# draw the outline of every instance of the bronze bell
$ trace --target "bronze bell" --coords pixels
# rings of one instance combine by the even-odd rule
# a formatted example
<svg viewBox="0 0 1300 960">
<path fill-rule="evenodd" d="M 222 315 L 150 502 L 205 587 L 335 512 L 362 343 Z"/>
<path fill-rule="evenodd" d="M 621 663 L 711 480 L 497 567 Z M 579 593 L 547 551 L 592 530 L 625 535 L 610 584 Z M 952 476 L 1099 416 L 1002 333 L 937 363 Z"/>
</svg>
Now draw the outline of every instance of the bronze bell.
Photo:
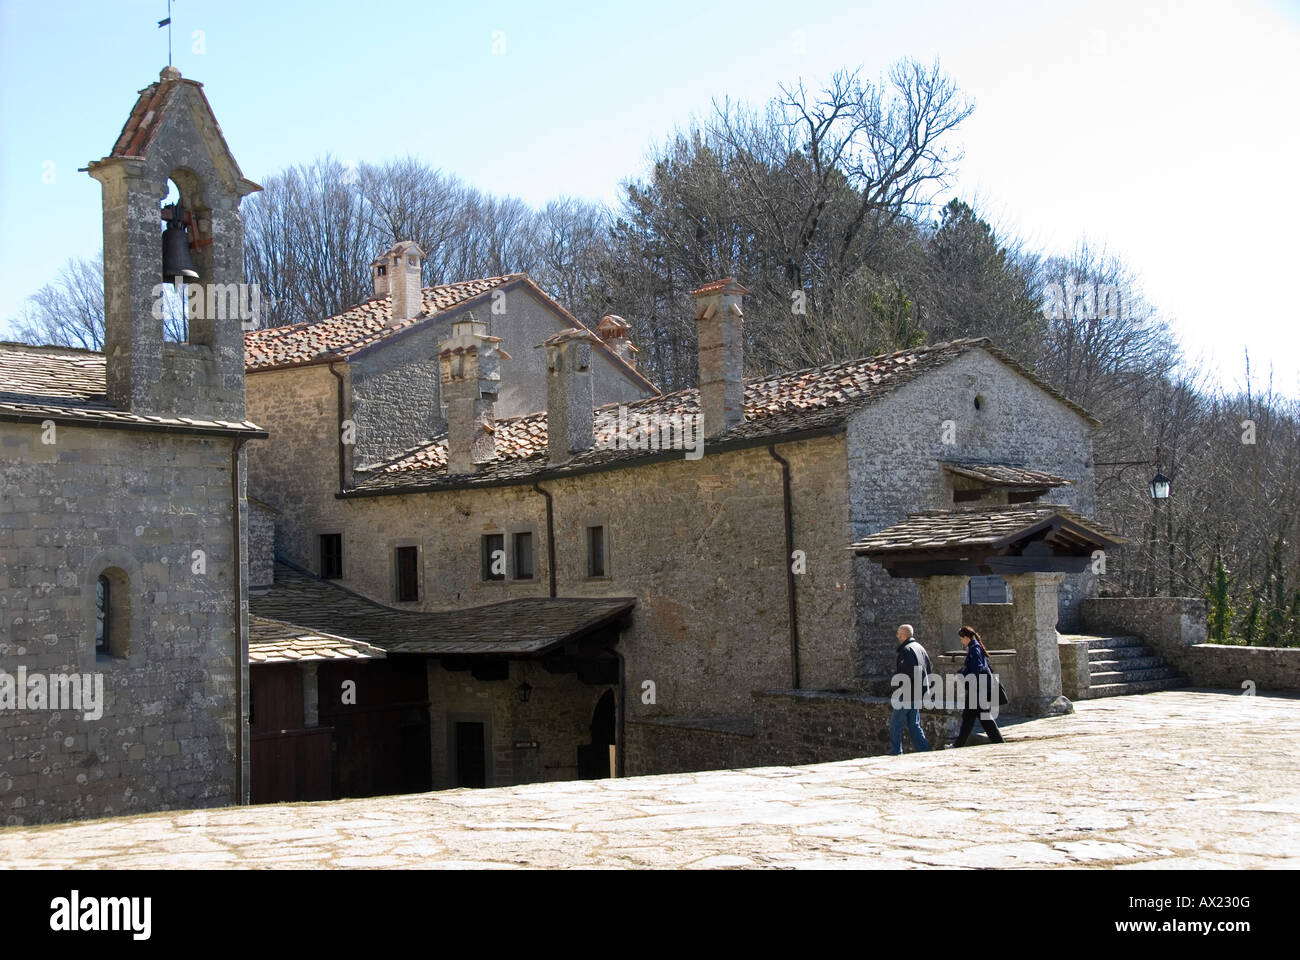
<svg viewBox="0 0 1300 960">
<path fill-rule="evenodd" d="M 198 279 L 199 275 L 192 262 L 189 251 L 189 239 L 187 231 L 181 220 L 181 215 L 178 209 L 169 220 L 162 237 L 162 272 L 164 281 L 172 281 L 179 276 L 188 279 Z"/>
</svg>

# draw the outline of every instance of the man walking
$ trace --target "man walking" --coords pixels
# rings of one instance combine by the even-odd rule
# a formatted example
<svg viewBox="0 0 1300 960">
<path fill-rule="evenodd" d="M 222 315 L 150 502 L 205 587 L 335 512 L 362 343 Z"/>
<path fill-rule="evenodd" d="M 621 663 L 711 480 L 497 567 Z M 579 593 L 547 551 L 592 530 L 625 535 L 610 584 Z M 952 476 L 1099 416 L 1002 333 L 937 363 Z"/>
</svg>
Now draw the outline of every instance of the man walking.
<svg viewBox="0 0 1300 960">
<path fill-rule="evenodd" d="M 896 661 L 895 691 L 891 699 L 893 704 L 890 727 L 890 755 L 901 755 L 903 730 L 907 729 L 914 751 L 927 751 L 931 749 L 919 721 L 919 710 L 931 671 L 931 662 L 925 649 L 914 637 L 914 629 L 909 623 L 898 626 L 896 634 L 898 645 Z"/>
</svg>

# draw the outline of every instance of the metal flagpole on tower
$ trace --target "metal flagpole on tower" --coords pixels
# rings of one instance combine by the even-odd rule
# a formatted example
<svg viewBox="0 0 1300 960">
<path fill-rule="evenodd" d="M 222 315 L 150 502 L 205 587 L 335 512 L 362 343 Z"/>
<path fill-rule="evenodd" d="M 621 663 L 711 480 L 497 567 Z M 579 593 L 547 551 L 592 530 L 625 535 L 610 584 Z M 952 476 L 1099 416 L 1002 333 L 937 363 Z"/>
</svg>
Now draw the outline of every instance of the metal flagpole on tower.
<svg viewBox="0 0 1300 960">
<path fill-rule="evenodd" d="M 171 4 L 172 0 L 168 0 L 168 15 L 165 19 L 158 21 L 158 28 L 166 26 L 168 30 L 168 66 L 172 67 L 172 31 L 171 26 L 172 22 L 171 11 Z"/>
</svg>

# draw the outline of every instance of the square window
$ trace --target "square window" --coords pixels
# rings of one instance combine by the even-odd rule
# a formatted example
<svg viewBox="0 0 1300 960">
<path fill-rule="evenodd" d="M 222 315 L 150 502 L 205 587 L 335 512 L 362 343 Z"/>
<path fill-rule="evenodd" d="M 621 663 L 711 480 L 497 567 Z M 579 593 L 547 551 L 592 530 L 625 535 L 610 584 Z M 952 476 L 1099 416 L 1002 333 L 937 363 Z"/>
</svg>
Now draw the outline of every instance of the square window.
<svg viewBox="0 0 1300 960">
<path fill-rule="evenodd" d="M 601 526 L 588 526 L 587 531 L 587 576 L 593 578 L 606 576 L 605 528 Z"/>
<path fill-rule="evenodd" d="M 324 579 L 342 579 L 342 554 L 341 533 L 320 535 L 320 576 Z"/>
<path fill-rule="evenodd" d="M 418 548 L 414 546 L 404 546 L 395 548 L 396 599 L 400 602 L 411 602 L 419 600 Z"/>
<path fill-rule="evenodd" d="M 518 532 L 513 535 L 513 578 L 519 580 L 533 579 L 534 571 L 533 533 L 529 532 Z"/>
<path fill-rule="evenodd" d="M 482 537 L 482 580 L 487 581 L 500 581 L 505 579 L 505 565 L 504 534 L 487 534 Z"/>
</svg>

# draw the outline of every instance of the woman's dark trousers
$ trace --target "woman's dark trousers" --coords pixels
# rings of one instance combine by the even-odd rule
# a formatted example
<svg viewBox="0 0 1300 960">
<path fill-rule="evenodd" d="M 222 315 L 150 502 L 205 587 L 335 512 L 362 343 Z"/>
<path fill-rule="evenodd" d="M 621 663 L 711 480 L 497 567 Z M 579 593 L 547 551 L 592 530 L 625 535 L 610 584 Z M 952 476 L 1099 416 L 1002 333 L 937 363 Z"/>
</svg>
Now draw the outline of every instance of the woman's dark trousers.
<svg viewBox="0 0 1300 960">
<path fill-rule="evenodd" d="M 965 746 L 974 726 L 976 720 L 978 717 L 985 732 L 992 743 L 1002 743 L 1004 740 L 996 723 L 991 717 L 980 717 L 980 712 L 977 708 L 964 709 L 959 733 L 955 741 L 956 748 Z"/>
</svg>

